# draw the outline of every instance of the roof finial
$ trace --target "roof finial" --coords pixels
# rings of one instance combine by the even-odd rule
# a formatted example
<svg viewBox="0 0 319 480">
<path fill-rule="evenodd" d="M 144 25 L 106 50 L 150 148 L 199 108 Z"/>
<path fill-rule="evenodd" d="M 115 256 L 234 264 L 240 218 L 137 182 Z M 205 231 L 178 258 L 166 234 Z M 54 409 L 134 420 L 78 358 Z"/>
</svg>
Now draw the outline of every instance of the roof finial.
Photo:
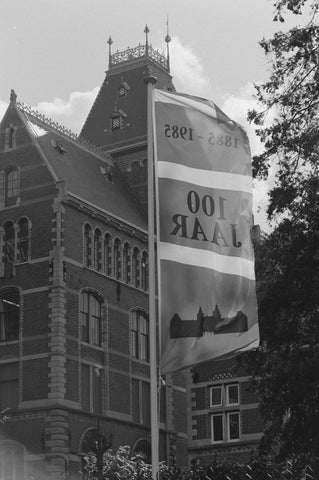
<svg viewBox="0 0 319 480">
<path fill-rule="evenodd" d="M 167 34 L 165 38 L 165 42 L 167 43 L 167 67 L 169 74 L 170 72 L 170 60 L 169 47 L 169 43 L 171 40 L 171 38 L 169 34 L 169 19 L 167 15 Z"/>
<path fill-rule="evenodd" d="M 113 43 L 113 41 L 110 35 L 109 38 L 107 42 L 109 46 L 109 69 L 110 69 L 112 61 L 111 50 L 111 46 Z"/>
<path fill-rule="evenodd" d="M 10 102 L 15 103 L 16 103 L 17 95 L 14 90 L 15 89 L 11 89 L 10 96 Z"/>
<path fill-rule="evenodd" d="M 146 56 L 148 56 L 148 34 L 150 30 L 149 29 L 147 23 L 144 30 L 144 32 L 146 36 L 146 44 L 145 42 L 146 50 Z"/>
</svg>

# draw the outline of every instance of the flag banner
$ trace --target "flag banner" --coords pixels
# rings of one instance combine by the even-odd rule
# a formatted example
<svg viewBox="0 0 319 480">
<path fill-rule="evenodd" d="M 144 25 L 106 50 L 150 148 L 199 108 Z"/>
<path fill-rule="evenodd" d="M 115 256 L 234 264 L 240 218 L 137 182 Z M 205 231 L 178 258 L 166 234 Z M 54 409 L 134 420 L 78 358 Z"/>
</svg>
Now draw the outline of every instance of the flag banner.
<svg viewBox="0 0 319 480">
<path fill-rule="evenodd" d="M 252 217 L 252 186 L 250 150 L 247 135 L 241 126 L 231 120 L 212 102 L 200 98 L 164 91 L 154 90 L 155 128 L 155 165 L 159 219 L 160 300 L 161 342 L 161 372 L 166 373 L 206 361 L 258 346 L 259 336 L 255 287 L 254 256 L 251 239 Z"/>
</svg>

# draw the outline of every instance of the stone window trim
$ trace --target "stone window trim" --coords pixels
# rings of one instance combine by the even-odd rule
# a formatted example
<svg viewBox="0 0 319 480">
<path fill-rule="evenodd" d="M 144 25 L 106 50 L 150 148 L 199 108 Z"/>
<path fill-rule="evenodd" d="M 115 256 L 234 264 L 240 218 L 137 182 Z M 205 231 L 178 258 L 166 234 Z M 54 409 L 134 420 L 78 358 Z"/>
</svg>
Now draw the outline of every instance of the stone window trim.
<svg viewBox="0 0 319 480">
<path fill-rule="evenodd" d="M 239 406 L 240 402 L 240 386 L 239 382 L 229 382 L 225 383 L 221 383 L 214 385 L 209 386 L 209 404 L 210 408 L 217 408 L 224 407 L 222 408 L 230 407 Z"/>
<path fill-rule="evenodd" d="M 241 437 L 241 429 L 240 412 L 239 410 L 221 411 L 220 410 L 215 412 L 211 412 L 210 416 L 211 428 L 211 440 L 212 444 L 219 444 L 232 442 L 236 442 L 240 441 Z"/>
<path fill-rule="evenodd" d="M 104 329 L 107 303 L 104 297 L 100 292 L 93 288 L 85 287 L 79 291 L 79 335 L 80 341 L 93 347 L 99 349 L 103 348 L 103 341 L 105 332 Z M 96 313 L 97 302 L 99 305 L 98 310 Z"/>
</svg>

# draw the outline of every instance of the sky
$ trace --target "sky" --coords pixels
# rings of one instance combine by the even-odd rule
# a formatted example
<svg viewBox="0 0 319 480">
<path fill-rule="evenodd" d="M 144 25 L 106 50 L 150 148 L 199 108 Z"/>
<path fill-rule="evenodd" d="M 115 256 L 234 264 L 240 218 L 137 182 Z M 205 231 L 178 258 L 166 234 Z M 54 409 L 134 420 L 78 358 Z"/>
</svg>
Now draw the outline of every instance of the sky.
<svg viewBox="0 0 319 480">
<path fill-rule="evenodd" d="M 254 96 L 254 84 L 265 81 L 269 73 L 269 66 L 259 42 L 262 38 L 270 38 L 274 32 L 292 26 L 297 20 L 289 19 L 284 25 L 273 21 L 273 5 L 271 0 L 14 0 L 0 0 L 0 34 L 1 56 L 0 91 L 0 119 L 7 108 L 11 88 L 15 90 L 19 100 L 36 109 L 78 134 L 103 81 L 108 65 L 108 39 L 111 34 L 113 42 L 112 52 L 145 43 L 144 27 L 149 26 L 149 41 L 155 49 L 165 54 L 165 40 L 168 18 L 170 41 L 170 63 L 175 87 L 178 91 L 204 97 L 214 101 L 227 114 L 246 128 L 250 141 L 253 155 L 263 150 L 252 127 L 247 121 L 247 111 L 257 105 Z M 268 183 L 254 182 L 254 209 L 255 223 L 259 223 L 264 231 L 268 229 L 265 212 L 266 208 Z M 306 19 L 298 18 L 298 23 L 304 23 Z"/>
</svg>

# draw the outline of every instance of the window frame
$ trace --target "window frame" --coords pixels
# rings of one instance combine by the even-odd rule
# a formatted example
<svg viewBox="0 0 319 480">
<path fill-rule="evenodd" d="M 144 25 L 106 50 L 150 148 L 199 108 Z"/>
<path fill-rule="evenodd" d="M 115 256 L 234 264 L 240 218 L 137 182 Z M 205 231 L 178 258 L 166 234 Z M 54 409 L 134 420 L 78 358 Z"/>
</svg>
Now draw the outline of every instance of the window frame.
<svg viewBox="0 0 319 480">
<path fill-rule="evenodd" d="M 102 347 L 102 328 L 103 306 L 103 301 L 101 297 L 96 293 L 89 290 L 85 290 L 80 293 L 80 307 L 79 311 L 80 315 L 80 338 L 81 342 L 89 344 L 95 347 Z M 99 315 L 96 315 L 95 309 L 98 305 L 99 311 Z"/>
<path fill-rule="evenodd" d="M 240 416 L 240 412 L 239 410 L 237 411 L 230 411 L 226 412 L 226 416 L 227 432 L 227 441 L 230 442 L 236 442 L 240 440 L 241 432 L 241 425 Z M 232 415 L 236 415 L 238 418 L 238 436 L 235 438 L 231 438 L 231 433 L 230 431 L 231 427 L 230 416 Z"/>
<path fill-rule="evenodd" d="M 150 402 L 151 401 L 150 396 L 151 395 L 150 388 L 150 382 L 140 379 L 132 377 L 131 384 L 131 391 L 133 397 L 133 387 L 134 383 L 137 391 L 137 395 L 135 399 L 137 402 L 137 408 L 138 412 L 135 411 L 136 406 L 132 401 L 132 409 L 131 414 L 134 422 L 147 427 L 150 427 L 151 423 Z M 145 405 L 146 396 L 148 401 L 148 405 Z"/>
<path fill-rule="evenodd" d="M 15 166 L 11 166 L 6 169 L 5 174 L 5 206 L 9 206 L 14 205 L 17 201 L 19 194 L 19 171 L 17 167 Z"/>
<path fill-rule="evenodd" d="M 81 362 L 81 406 L 84 411 L 96 414 L 101 415 L 103 411 L 103 367 L 90 364 L 85 362 Z M 83 397 L 83 392 L 84 388 L 88 393 L 88 409 L 84 408 Z M 84 367 L 88 369 L 88 385 L 83 385 L 83 371 Z M 95 375 L 99 377 L 98 388 L 94 380 Z M 87 391 L 85 387 L 88 387 Z"/>
<path fill-rule="evenodd" d="M 225 424 L 224 413 L 222 412 L 216 412 L 211 415 L 211 440 L 213 444 L 217 444 L 224 443 L 225 433 L 224 435 L 225 429 Z M 214 427 L 214 419 L 216 418 L 221 418 L 221 439 L 215 440 L 214 437 L 215 428 Z"/>
<path fill-rule="evenodd" d="M 223 403 L 223 390 L 222 385 L 215 385 L 210 387 L 210 406 L 211 408 L 215 408 L 222 407 Z M 220 403 L 216 404 L 213 404 L 212 401 L 212 391 L 219 389 L 220 391 Z"/>
<path fill-rule="evenodd" d="M 241 438 L 241 421 L 240 398 L 240 382 L 231 382 L 229 383 L 218 383 L 209 386 L 209 403 L 211 411 L 210 410 L 211 422 L 211 440 L 213 444 L 217 443 L 238 442 Z M 220 440 L 214 440 L 214 418 L 222 415 L 222 426 L 223 438 Z M 235 427 L 230 424 L 235 415 L 237 419 L 237 424 L 238 436 L 231 438 L 232 433 L 231 428 Z M 220 403 L 213 403 L 213 391 L 220 390 Z M 236 387 L 237 401 L 231 402 L 230 389 Z"/>
<path fill-rule="evenodd" d="M 225 384 L 226 398 L 226 405 L 231 407 L 236 406 L 237 406 L 240 404 L 239 391 L 239 384 L 237 383 L 231 383 L 229 384 Z M 230 402 L 230 400 L 229 389 L 232 387 L 236 387 L 237 393 L 237 402 Z"/>
<path fill-rule="evenodd" d="M 147 314 L 141 310 L 137 309 L 131 311 L 131 319 L 130 338 L 131 350 L 130 348 L 131 357 L 142 362 L 149 363 L 150 352 L 149 351 L 149 318 Z"/>
</svg>

